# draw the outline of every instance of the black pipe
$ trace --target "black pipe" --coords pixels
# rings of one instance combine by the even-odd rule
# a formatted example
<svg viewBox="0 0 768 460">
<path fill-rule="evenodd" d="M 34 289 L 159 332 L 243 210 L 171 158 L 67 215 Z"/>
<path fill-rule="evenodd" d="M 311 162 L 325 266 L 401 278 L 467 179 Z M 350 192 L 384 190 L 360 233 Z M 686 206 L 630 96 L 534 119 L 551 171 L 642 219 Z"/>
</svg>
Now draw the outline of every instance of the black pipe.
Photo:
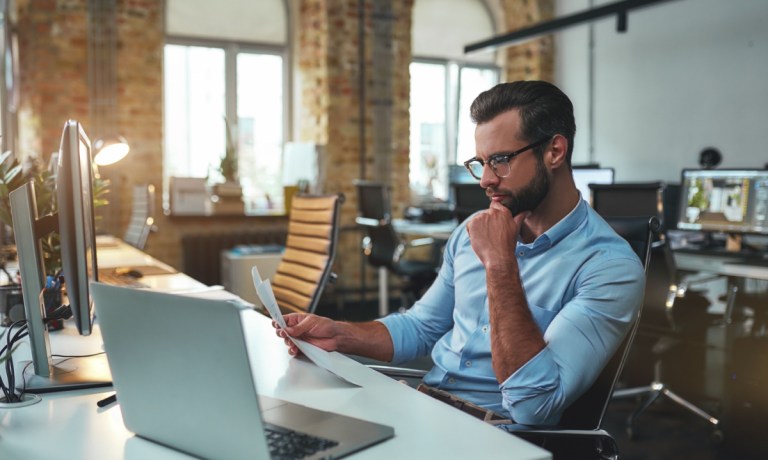
<svg viewBox="0 0 768 460">
<path fill-rule="evenodd" d="M 672 0 L 623 0 L 581 12 L 543 22 L 512 32 L 500 35 L 481 41 L 469 44 L 464 47 L 464 54 L 479 51 L 488 51 L 517 44 L 573 26 L 592 21 L 607 16 L 616 14 L 619 18 L 619 28 L 621 28 L 622 16 L 624 25 L 626 26 L 626 15 L 630 10 L 665 2 Z"/>
</svg>

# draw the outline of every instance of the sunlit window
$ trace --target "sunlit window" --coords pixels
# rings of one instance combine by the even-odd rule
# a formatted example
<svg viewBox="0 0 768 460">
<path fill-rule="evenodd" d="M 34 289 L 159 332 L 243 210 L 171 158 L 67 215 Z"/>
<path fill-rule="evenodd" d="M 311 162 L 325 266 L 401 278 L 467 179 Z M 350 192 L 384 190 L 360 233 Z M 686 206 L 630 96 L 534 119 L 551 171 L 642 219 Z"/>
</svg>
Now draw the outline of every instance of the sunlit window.
<svg viewBox="0 0 768 460">
<path fill-rule="evenodd" d="M 170 43 L 165 46 L 165 88 L 164 111 L 165 123 L 164 176 L 205 177 L 212 183 L 223 182 L 218 166 L 226 150 L 227 124 L 230 129 L 238 154 L 238 174 L 247 213 L 282 208 L 282 186 L 280 182 L 281 159 L 284 140 L 284 76 L 282 55 L 271 52 L 263 52 L 244 49 L 240 46 L 213 44 L 207 46 Z M 234 71 L 229 71 L 228 62 L 234 62 Z"/>
<path fill-rule="evenodd" d="M 475 154 L 474 126 L 469 116 L 469 107 L 476 96 L 499 82 L 499 71 L 496 67 L 471 64 L 461 65 L 453 61 L 414 61 L 410 67 L 411 80 L 410 137 L 410 181 L 412 192 L 417 196 L 427 200 L 435 198 L 444 200 L 448 198 L 451 165 L 458 165 Z"/>
</svg>

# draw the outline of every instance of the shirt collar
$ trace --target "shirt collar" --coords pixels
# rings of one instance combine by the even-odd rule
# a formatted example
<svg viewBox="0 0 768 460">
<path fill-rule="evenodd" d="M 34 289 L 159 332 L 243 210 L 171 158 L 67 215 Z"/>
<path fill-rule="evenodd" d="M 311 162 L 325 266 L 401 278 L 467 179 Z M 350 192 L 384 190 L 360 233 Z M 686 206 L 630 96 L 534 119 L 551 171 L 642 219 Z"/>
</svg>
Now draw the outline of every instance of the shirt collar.
<svg viewBox="0 0 768 460">
<path fill-rule="evenodd" d="M 518 245 L 526 246 L 532 249 L 537 248 L 548 248 L 553 246 L 577 229 L 587 217 L 587 209 L 588 205 L 585 200 L 580 198 L 577 204 L 569 213 L 553 226 L 528 245 L 518 242 Z"/>
</svg>

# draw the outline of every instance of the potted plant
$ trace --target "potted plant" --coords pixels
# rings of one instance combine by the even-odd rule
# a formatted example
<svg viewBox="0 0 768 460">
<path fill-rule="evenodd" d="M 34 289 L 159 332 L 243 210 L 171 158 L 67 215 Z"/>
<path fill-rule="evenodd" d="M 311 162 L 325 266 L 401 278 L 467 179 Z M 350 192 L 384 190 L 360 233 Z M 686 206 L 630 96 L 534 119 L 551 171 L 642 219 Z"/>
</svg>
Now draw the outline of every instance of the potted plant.
<svg viewBox="0 0 768 460">
<path fill-rule="evenodd" d="M 226 182 L 238 183 L 238 154 L 236 145 L 233 141 L 231 130 L 228 120 L 224 117 L 226 132 L 226 140 L 225 153 L 220 162 L 218 170 Z"/>
<path fill-rule="evenodd" d="M 242 214 L 244 211 L 244 205 L 242 201 L 242 189 L 238 180 L 238 157 L 237 146 L 233 139 L 231 128 L 225 116 L 224 120 L 226 131 L 226 137 L 225 154 L 221 159 L 217 169 L 224 181 L 223 183 L 218 183 L 211 186 L 211 200 L 213 205 L 214 213 L 221 214 Z"/>
</svg>

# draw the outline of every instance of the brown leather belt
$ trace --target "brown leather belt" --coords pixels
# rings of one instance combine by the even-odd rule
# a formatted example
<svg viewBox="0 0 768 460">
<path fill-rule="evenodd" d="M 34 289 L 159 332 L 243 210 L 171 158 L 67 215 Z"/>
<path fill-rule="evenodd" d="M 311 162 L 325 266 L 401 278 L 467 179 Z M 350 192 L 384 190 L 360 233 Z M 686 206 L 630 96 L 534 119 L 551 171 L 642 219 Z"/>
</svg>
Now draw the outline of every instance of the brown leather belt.
<svg viewBox="0 0 768 460">
<path fill-rule="evenodd" d="M 417 390 L 430 396 L 440 401 L 450 405 L 479 419 L 491 424 L 495 425 L 514 424 L 514 421 L 497 413 L 460 398 L 446 391 L 431 387 L 424 384 L 419 384 Z"/>
</svg>

